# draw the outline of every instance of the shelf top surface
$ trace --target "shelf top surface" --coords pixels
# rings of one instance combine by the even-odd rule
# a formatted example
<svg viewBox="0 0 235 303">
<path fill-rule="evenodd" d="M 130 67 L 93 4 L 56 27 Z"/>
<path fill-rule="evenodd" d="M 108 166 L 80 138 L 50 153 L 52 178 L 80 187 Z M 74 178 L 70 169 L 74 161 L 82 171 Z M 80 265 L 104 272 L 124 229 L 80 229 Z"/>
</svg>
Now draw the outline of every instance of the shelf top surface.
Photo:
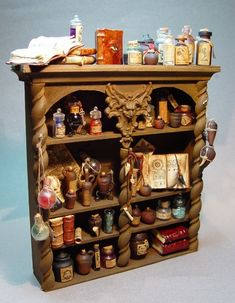
<svg viewBox="0 0 235 303">
<path fill-rule="evenodd" d="M 51 64 L 46 66 L 38 66 L 22 65 L 12 66 L 12 70 L 18 75 L 20 80 L 35 79 L 33 78 L 56 77 L 60 78 L 63 77 L 83 77 L 87 78 L 92 77 L 99 77 L 103 78 L 109 76 L 119 78 L 132 77 L 136 78 L 146 76 L 150 79 L 156 77 L 166 77 L 177 76 L 202 78 L 207 77 L 208 79 L 215 73 L 220 72 L 220 66 L 199 66 L 195 65 L 181 66 L 173 66 L 151 65 L 88 65 L 80 66 L 73 64 Z"/>
</svg>

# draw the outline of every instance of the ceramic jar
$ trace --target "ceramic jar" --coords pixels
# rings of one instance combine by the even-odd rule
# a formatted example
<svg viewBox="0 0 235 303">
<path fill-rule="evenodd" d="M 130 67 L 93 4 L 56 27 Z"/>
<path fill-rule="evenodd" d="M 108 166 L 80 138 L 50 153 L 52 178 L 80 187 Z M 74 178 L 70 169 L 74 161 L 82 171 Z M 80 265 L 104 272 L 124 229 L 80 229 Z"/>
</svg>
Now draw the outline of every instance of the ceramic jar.
<svg viewBox="0 0 235 303">
<path fill-rule="evenodd" d="M 139 233 L 134 235 L 133 235 L 130 241 L 131 257 L 131 258 L 135 259 L 139 259 L 143 258 L 147 255 L 149 247 L 149 243 L 148 238 L 146 233 Z"/>
<path fill-rule="evenodd" d="M 112 268 L 116 266 L 116 257 L 113 246 L 111 245 L 107 246 L 106 246 L 101 249 L 101 261 L 102 267 L 107 268 L 107 269 Z"/>
<path fill-rule="evenodd" d="M 153 224 L 155 222 L 156 216 L 156 212 L 152 209 L 149 207 L 147 207 L 143 212 L 142 210 L 141 217 L 141 221 L 146 224 Z"/>
<path fill-rule="evenodd" d="M 89 231 L 92 236 L 94 236 L 98 237 L 100 234 L 101 229 L 102 225 L 102 220 L 101 216 L 97 213 L 98 214 L 92 214 L 89 219 L 88 221 L 89 227 Z"/>
<path fill-rule="evenodd" d="M 82 249 L 78 255 L 77 253 L 76 260 L 76 271 L 80 274 L 85 275 L 89 273 L 91 269 L 92 265 L 93 258 L 94 256 L 94 252 L 91 250 L 87 252 L 85 249 Z"/>
<path fill-rule="evenodd" d="M 54 257 L 53 268 L 54 273 L 55 277 L 55 281 L 60 282 L 67 282 L 73 279 L 73 261 L 68 253 L 61 251 L 59 254 Z"/>
</svg>

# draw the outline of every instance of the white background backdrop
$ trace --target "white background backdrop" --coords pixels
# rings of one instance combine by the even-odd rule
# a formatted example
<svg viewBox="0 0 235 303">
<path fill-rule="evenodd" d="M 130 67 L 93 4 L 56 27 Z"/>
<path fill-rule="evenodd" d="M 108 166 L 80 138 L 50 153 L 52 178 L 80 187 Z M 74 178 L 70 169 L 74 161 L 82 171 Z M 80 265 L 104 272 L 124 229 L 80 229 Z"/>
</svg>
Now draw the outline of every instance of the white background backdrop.
<svg viewBox="0 0 235 303">
<path fill-rule="evenodd" d="M 24 0 L 0 0 L 0 111 L 1 115 L 0 124 L 0 186 L 1 190 L 0 207 L 0 293 L 1 303 L 15 302 L 88 302 L 92 301 L 101 302 L 174 302 L 234 302 L 235 298 L 234 283 L 235 279 L 234 266 L 235 249 L 234 238 L 234 196 L 235 190 L 234 179 L 234 131 L 235 127 L 234 118 L 234 99 L 235 93 L 234 74 L 235 42 L 234 32 L 235 0 L 218 1 L 201 0 L 137 1 L 98 1 Z M 16 76 L 5 63 L 13 49 L 27 47 L 30 40 L 41 35 L 50 36 L 61 36 L 69 34 L 69 21 L 76 12 L 82 20 L 84 27 L 84 42 L 87 47 L 95 47 L 95 29 L 104 27 L 124 30 L 124 46 L 128 40 L 141 38 L 142 34 L 148 33 L 156 40 L 156 30 L 162 26 L 169 26 L 174 35 L 180 34 L 183 24 L 191 24 L 195 37 L 200 28 L 207 27 L 213 32 L 212 38 L 215 45 L 216 58 L 212 64 L 222 66 L 222 72 L 213 76 L 208 86 L 209 100 L 208 117 L 215 119 L 219 126 L 215 146 L 217 154 L 215 161 L 204 172 L 203 204 L 201 213 L 200 248 L 197 253 L 174 259 L 121 274 L 89 282 L 49 293 L 42 293 L 32 273 L 30 238 L 28 220 L 27 183 L 25 137 L 24 90 L 23 83 L 18 81 Z"/>
</svg>

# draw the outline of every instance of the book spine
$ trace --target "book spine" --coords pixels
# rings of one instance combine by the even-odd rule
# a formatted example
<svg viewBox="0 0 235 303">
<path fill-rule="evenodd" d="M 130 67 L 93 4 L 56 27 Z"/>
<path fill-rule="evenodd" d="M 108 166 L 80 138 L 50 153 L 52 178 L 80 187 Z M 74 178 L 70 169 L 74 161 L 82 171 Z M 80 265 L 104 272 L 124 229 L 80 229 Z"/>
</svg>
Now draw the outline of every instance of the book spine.
<svg viewBox="0 0 235 303">
<path fill-rule="evenodd" d="M 183 239 L 167 244 L 163 244 L 158 240 L 155 241 L 152 245 L 153 248 L 158 251 L 158 253 L 162 255 L 166 255 L 172 253 L 184 250 L 187 250 L 189 247 L 189 243 L 188 239 Z"/>
<path fill-rule="evenodd" d="M 182 226 L 177 226 L 177 227 L 156 232 L 153 232 L 153 234 L 161 243 L 165 244 L 188 237 L 188 230 L 186 227 Z"/>
<path fill-rule="evenodd" d="M 96 57 L 96 63 L 99 64 L 104 64 L 104 52 L 105 40 L 106 34 L 104 30 L 99 29 L 97 30 L 96 31 L 96 48 L 97 52 Z"/>
</svg>

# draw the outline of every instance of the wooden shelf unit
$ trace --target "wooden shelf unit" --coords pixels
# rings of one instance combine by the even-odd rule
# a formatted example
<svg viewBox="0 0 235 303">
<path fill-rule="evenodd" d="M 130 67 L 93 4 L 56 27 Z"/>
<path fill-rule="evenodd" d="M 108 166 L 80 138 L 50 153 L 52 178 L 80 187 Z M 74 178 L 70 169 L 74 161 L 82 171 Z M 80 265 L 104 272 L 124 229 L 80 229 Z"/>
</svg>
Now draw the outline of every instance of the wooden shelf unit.
<svg viewBox="0 0 235 303">
<path fill-rule="evenodd" d="M 106 234 L 102 231 L 99 237 L 93 238 L 84 230 L 82 242 L 74 247 L 85 246 L 95 242 L 101 243 L 108 240 L 118 241 L 117 257 L 123 260 L 123 252 L 129 251 L 129 243 L 122 243 L 122 236 L 129 236 L 135 233 L 146 232 L 156 228 L 165 227 L 177 224 L 186 224 L 189 229 L 189 250 L 161 256 L 151 247 L 148 254 L 145 258 L 139 260 L 125 259 L 125 266 L 119 264 L 111 269 L 92 270 L 88 275 L 84 276 L 75 273 L 73 280 L 65 283 L 55 282 L 52 268 L 53 256 L 50 239 L 38 243 L 32 239 L 32 253 L 34 273 L 44 291 L 54 290 L 60 288 L 155 263 L 196 251 L 198 247 L 198 233 L 200 225 L 199 217 L 201 208 L 202 176 L 202 170 L 200 166 L 200 150 L 204 144 L 202 133 L 205 127 L 208 96 L 207 91 L 207 83 L 213 75 L 221 70 L 219 66 L 158 66 L 99 65 L 83 66 L 59 64 L 42 67 L 23 65 L 11 67 L 25 85 L 25 94 L 28 178 L 30 221 L 31 228 L 38 208 L 35 194 L 36 188 L 37 164 L 37 151 L 36 146 L 40 134 L 43 134 L 43 158 L 45 169 L 48 165 L 48 159 L 47 146 L 64 144 L 69 146 L 82 144 L 91 146 L 95 143 L 101 155 L 103 146 L 109 142 L 120 142 L 120 169 L 123 169 L 124 155 L 132 145 L 132 142 L 146 137 L 151 139 L 155 145 L 160 144 L 165 153 L 174 150 L 188 153 L 190 161 L 190 188 L 184 191 L 189 197 L 189 205 L 186 217 L 182 219 L 171 219 L 167 221 L 156 220 L 154 224 L 149 225 L 141 223 L 138 227 L 132 227 L 129 222 L 119 223 L 119 226 L 115 226 L 112 234 Z M 136 117 L 133 113 L 133 119 L 129 119 L 123 114 L 123 118 L 129 127 L 112 128 L 104 132 L 100 136 L 84 135 L 67 136 L 62 139 L 56 139 L 50 136 L 46 123 L 47 115 L 50 109 L 68 95 L 81 92 L 98 92 L 103 94 L 107 116 L 113 109 L 108 102 L 108 97 L 120 102 L 118 94 L 112 95 L 113 91 L 117 91 L 126 98 L 126 102 L 135 103 L 137 98 L 143 108 L 146 98 L 151 101 L 152 92 L 163 88 L 175 89 L 188 95 L 192 102 L 196 116 L 196 121 L 193 125 L 176 128 L 167 126 L 163 129 L 146 128 L 139 131 L 133 123 Z M 149 197 L 137 196 L 128 201 L 123 200 L 122 188 L 118 188 L 116 196 L 111 200 L 93 201 L 89 207 L 84 207 L 77 201 L 73 210 L 63 208 L 49 214 L 49 219 L 72 214 L 82 217 L 89 212 L 101 211 L 107 208 L 115 208 L 122 214 L 122 207 L 126 205 L 131 209 L 132 203 L 144 204 L 162 198 L 171 198 L 183 190 L 169 190 L 153 191 Z M 125 102 L 121 101 L 120 107 L 125 108 Z M 138 97 L 134 98 L 135 92 L 139 92 Z M 118 176 L 120 171 L 113 171 Z M 115 157 L 114 162 L 119 161 Z M 122 186 L 123 180 L 119 180 Z M 84 105 L 89 107 L 89 103 Z"/>
</svg>

